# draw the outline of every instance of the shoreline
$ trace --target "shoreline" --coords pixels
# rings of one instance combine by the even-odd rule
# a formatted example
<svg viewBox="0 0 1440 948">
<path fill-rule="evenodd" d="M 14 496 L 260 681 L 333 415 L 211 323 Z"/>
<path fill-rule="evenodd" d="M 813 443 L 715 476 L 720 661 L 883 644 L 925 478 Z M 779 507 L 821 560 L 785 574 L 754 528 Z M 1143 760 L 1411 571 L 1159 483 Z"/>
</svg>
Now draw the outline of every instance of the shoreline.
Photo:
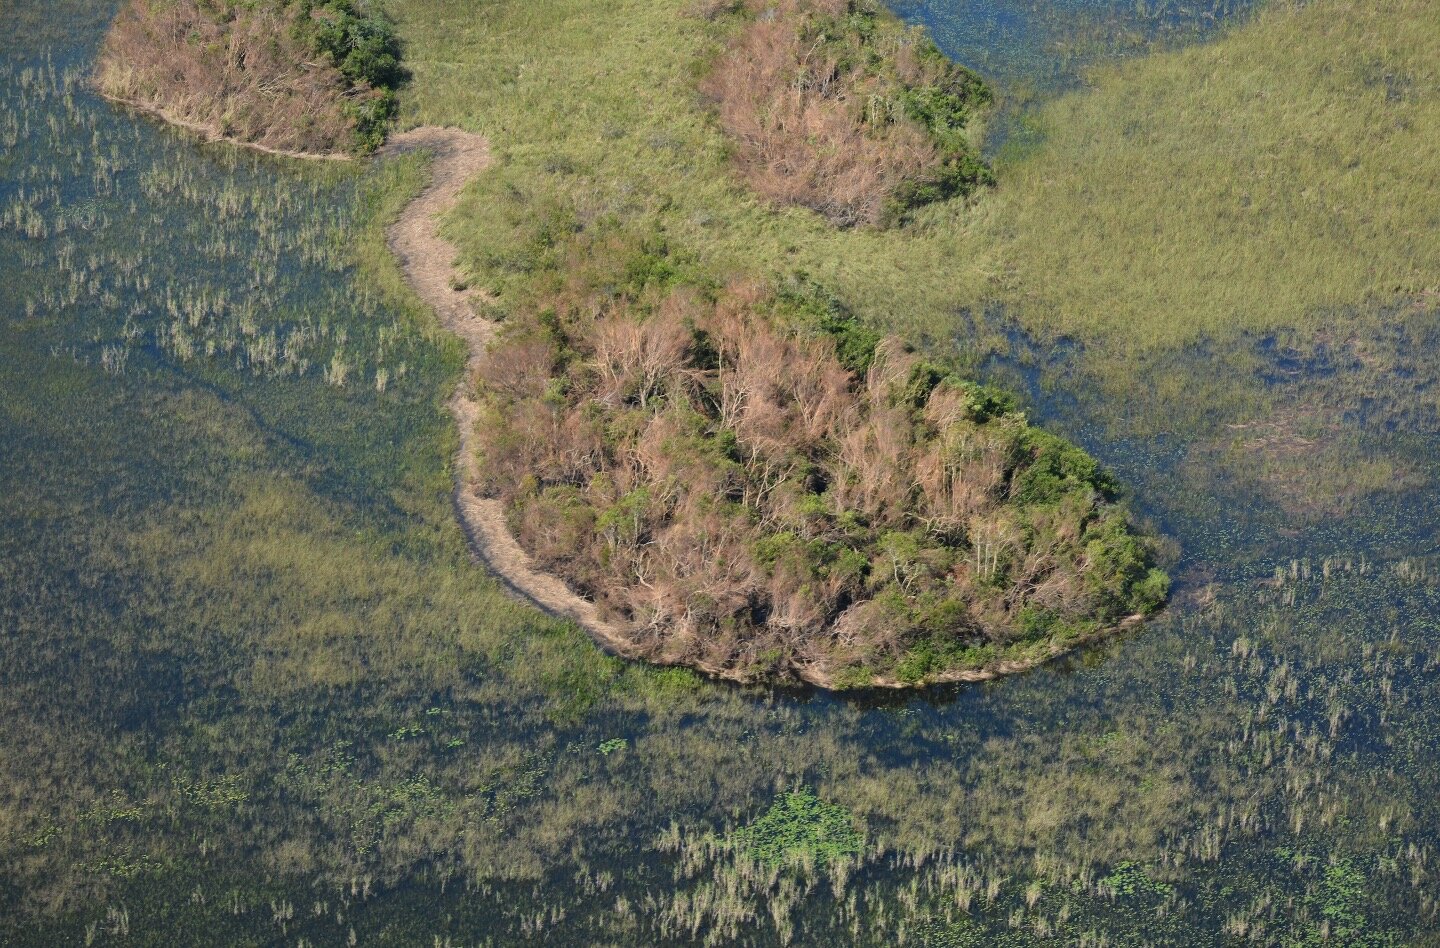
<svg viewBox="0 0 1440 948">
<path fill-rule="evenodd" d="M 166 124 L 200 135 L 202 144 L 213 144 L 222 143 L 272 156 L 306 161 L 355 161 L 357 156 L 342 152 L 324 153 L 292 151 L 232 137 L 221 134 L 214 126 L 180 117 L 161 105 L 109 94 L 95 83 L 95 93 L 108 102 L 128 108 L 157 119 Z"/>
<path fill-rule="evenodd" d="M 738 684 L 768 683 L 702 662 L 663 662 L 628 638 L 623 627 L 603 617 L 594 603 L 573 592 L 560 576 L 534 569 L 531 559 L 510 533 L 500 501 L 481 496 L 475 486 L 479 470 L 474 448 L 474 429 L 481 405 L 470 392 L 476 370 L 496 332 L 494 325 L 476 313 L 471 301 L 486 298 L 480 290 L 452 288 L 456 247 L 438 233 L 439 220 L 452 209 L 465 185 L 492 164 L 486 138 L 454 128 L 427 126 L 392 135 L 375 156 L 381 158 L 417 151 L 431 152 L 430 181 L 387 228 L 387 244 L 412 289 L 435 313 L 441 325 L 467 343 L 466 373 L 447 403 L 459 432 L 452 500 L 473 558 L 494 573 L 508 591 L 554 617 L 576 622 L 603 650 L 625 659 L 692 669 L 709 677 Z M 836 689 L 834 677 L 821 666 L 792 664 L 789 670 L 801 684 L 832 691 L 920 689 L 934 685 L 982 682 L 1028 671 L 1093 642 L 1139 624 L 1145 616 L 1137 615 L 1062 645 L 1053 645 L 1033 659 L 1004 661 L 979 669 L 952 669 L 913 683 L 882 676 L 854 689 Z"/>
</svg>

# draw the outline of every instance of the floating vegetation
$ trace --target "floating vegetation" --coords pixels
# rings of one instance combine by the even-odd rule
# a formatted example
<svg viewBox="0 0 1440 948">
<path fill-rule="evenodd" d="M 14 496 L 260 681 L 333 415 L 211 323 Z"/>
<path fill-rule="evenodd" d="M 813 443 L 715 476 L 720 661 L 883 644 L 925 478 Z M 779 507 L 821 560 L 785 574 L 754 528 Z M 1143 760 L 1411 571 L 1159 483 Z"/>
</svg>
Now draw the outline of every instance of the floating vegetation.
<svg viewBox="0 0 1440 948">
<path fill-rule="evenodd" d="M 782 795 L 764 816 L 731 834 L 727 842 L 745 856 L 773 865 L 783 865 L 789 862 L 803 860 L 826 862 L 861 853 L 864 837 L 854 828 L 851 816 L 843 807 L 823 802 L 809 789 L 802 788 Z"/>
</svg>

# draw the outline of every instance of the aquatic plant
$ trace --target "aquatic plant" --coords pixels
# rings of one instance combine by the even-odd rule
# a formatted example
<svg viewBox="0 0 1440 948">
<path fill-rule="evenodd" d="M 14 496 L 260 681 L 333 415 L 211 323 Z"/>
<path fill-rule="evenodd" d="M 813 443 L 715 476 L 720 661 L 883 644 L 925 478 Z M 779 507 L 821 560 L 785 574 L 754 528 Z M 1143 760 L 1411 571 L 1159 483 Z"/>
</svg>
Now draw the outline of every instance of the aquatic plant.
<svg viewBox="0 0 1440 948">
<path fill-rule="evenodd" d="M 726 841 L 744 856 L 775 865 L 806 859 L 823 862 L 862 853 L 863 837 L 854 827 L 850 815 L 844 808 L 822 801 L 809 789 L 801 788 L 782 795 L 765 814 L 752 823 L 735 830 Z"/>
</svg>

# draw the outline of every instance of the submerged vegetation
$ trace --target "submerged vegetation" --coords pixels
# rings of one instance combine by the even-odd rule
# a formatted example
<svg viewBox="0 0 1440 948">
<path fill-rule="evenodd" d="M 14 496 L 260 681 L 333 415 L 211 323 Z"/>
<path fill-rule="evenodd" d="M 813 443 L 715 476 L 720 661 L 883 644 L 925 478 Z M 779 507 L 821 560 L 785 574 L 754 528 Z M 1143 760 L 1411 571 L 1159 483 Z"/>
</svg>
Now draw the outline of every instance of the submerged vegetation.
<svg viewBox="0 0 1440 948">
<path fill-rule="evenodd" d="M 740 6 L 748 19 L 701 86 L 716 105 L 720 124 L 734 143 L 736 164 L 749 185 L 774 202 L 811 207 L 839 225 L 894 221 L 921 205 L 967 194 L 993 179 L 970 138 L 975 111 L 989 101 L 990 93 L 976 74 L 946 58 L 922 30 L 905 28 L 873 0 L 750 0 L 742 4 L 711 4 L 718 9 Z"/>
<path fill-rule="evenodd" d="M 396 90 L 403 77 L 398 39 L 388 18 L 356 0 L 130 0 L 114 21 L 98 63 L 97 80 L 105 94 L 223 138 L 286 152 L 324 155 L 339 152 L 369 153 L 379 146 L 396 111 Z"/>
</svg>

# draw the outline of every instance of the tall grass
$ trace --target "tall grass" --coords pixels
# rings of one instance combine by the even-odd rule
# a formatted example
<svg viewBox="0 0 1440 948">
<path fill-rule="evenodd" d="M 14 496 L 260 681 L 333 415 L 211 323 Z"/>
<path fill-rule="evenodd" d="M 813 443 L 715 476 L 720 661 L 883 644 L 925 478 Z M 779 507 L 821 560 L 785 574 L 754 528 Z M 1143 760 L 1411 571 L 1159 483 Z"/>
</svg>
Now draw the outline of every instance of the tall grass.
<svg viewBox="0 0 1440 948">
<path fill-rule="evenodd" d="M 1044 146 L 1004 169 L 991 234 L 1017 284 L 1018 311 L 1028 325 L 1046 332 L 1109 340 L 1124 351 L 1171 347 L 1201 339 L 1331 324 L 1338 333 L 1365 333 L 1381 308 L 1440 286 L 1440 242 L 1432 238 L 1440 205 L 1440 43 L 1432 5 L 1421 0 L 1281 2 L 1217 42 L 1099 70 L 1090 77 L 1093 89 L 1065 97 L 1041 111 Z"/>
</svg>

